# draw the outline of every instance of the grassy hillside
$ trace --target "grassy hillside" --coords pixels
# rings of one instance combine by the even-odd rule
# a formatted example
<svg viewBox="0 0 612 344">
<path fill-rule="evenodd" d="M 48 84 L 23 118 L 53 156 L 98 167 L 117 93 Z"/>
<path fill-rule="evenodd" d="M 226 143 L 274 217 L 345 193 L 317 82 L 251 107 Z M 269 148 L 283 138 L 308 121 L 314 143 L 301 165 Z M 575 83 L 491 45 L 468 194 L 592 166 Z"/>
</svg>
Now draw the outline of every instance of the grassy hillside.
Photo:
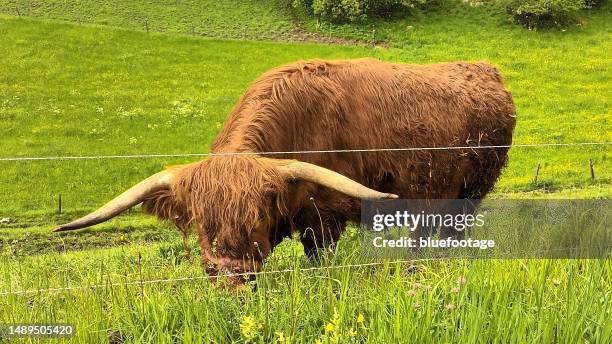
<svg viewBox="0 0 612 344">
<path fill-rule="evenodd" d="M 281 40 L 286 39 L 300 39 L 301 35 L 296 31 L 291 17 L 287 12 L 279 11 L 276 0 L 250 0 L 232 1 L 198 0 L 163 1 L 159 0 L 147 1 L 88 0 L 78 1 L 43 0 L 0 0 L 0 13 L 16 16 L 19 14 L 23 16 L 118 27 L 136 30 L 186 34 L 220 38 Z"/>
<path fill-rule="evenodd" d="M 0 58 L 2 83 L 0 87 L 1 107 L 2 156 L 41 156 L 182 153 L 205 152 L 234 104 L 250 82 L 265 70 L 290 61 L 312 58 L 344 58 L 372 56 L 394 61 L 422 62 L 426 60 L 418 51 L 361 47 L 250 42 L 226 42 L 113 29 L 42 22 L 6 17 L 0 21 L 0 45 L 7 48 Z M 530 64 L 530 68 L 521 68 L 504 54 L 488 59 L 500 66 L 514 95 L 519 114 L 515 143 L 612 141 L 607 94 L 612 91 L 605 77 L 608 42 L 594 30 L 577 33 L 566 41 L 568 51 L 579 51 L 585 38 L 593 42 L 592 48 L 581 57 L 558 53 L 555 60 L 544 59 L 542 51 L 508 47 L 508 53 L 522 51 L 520 60 Z M 181 163 L 187 159 L 161 159 L 39 162 L 2 162 L 0 197 L 2 216 L 17 217 L 24 212 L 48 213 L 56 209 L 57 195 L 62 194 L 66 210 L 91 208 L 129 185 L 167 165 Z M 568 147 L 564 148 L 526 148 L 512 150 L 510 164 L 498 186 L 498 191 L 509 192 L 545 187 L 550 191 L 568 187 L 583 187 L 591 185 L 591 195 L 609 195 L 610 170 L 609 147 Z M 430 62 L 456 59 L 445 43 L 439 45 L 439 52 L 447 51 L 449 55 L 426 58 Z M 597 174 L 595 182 L 589 180 L 588 159 L 593 159 Z M 531 184 L 537 163 L 542 163 L 539 186 Z M 555 68 L 565 64 L 574 68 L 560 75 Z M 539 57 L 551 63 L 535 63 Z M 484 56 L 474 55 L 466 59 L 479 59 Z M 33 194 L 32 185 L 39 185 Z"/>
</svg>

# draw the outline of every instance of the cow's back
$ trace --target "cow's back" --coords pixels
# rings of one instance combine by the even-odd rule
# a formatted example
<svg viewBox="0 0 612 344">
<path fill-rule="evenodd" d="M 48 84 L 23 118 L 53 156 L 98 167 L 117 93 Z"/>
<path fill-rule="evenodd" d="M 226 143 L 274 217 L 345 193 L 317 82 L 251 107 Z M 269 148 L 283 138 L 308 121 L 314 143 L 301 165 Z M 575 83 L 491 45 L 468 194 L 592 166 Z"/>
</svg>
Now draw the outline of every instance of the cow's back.
<svg viewBox="0 0 612 344">
<path fill-rule="evenodd" d="M 387 63 L 372 59 L 342 61 L 315 61 L 299 62 L 274 69 L 256 80 L 240 100 L 213 146 L 215 152 L 234 151 L 291 151 L 417 148 L 510 145 L 515 121 L 515 112 L 510 93 L 506 91 L 496 69 L 485 63 L 453 63 L 429 65 L 408 65 Z M 335 170 L 371 187 L 394 192 L 405 198 L 439 198 L 482 197 L 491 189 L 506 161 L 507 148 L 491 149 L 450 149 L 307 154 L 290 154 L 274 157 L 299 159 Z M 316 193 L 319 186 L 310 185 Z"/>
</svg>

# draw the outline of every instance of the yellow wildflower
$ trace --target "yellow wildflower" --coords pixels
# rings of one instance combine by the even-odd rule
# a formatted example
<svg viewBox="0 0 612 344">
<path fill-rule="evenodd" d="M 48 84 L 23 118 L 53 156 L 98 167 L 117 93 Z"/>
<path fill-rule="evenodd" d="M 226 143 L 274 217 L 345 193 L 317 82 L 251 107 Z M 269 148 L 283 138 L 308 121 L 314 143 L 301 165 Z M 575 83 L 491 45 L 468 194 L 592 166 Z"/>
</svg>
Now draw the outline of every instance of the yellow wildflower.
<svg viewBox="0 0 612 344">
<path fill-rule="evenodd" d="M 245 315 L 242 320 L 241 324 L 239 325 L 242 336 L 246 341 L 252 341 L 258 336 L 259 332 L 262 328 L 262 326 L 256 323 L 255 317 L 251 316 L 247 316 Z"/>
<path fill-rule="evenodd" d="M 279 344 L 283 344 L 288 342 L 287 338 L 282 331 L 277 331 L 276 333 L 275 331 L 276 338 L 277 336 L 277 341 Z"/>
</svg>

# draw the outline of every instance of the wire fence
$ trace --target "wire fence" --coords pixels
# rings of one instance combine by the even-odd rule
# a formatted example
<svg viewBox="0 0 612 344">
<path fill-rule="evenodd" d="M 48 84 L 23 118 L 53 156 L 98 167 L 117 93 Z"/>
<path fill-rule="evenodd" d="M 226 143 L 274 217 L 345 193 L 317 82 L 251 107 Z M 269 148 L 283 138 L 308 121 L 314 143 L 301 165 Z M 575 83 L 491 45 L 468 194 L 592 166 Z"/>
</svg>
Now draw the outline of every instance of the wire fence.
<svg viewBox="0 0 612 344">
<path fill-rule="evenodd" d="M 329 153 L 358 153 L 381 152 L 428 151 L 476 149 L 519 148 L 552 147 L 583 146 L 609 146 L 612 142 L 603 141 L 603 142 L 552 143 L 500 145 L 456 146 L 433 147 L 383 148 L 360 149 L 314 150 L 290 151 L 248 152 L 202 153 L 172 154 L 145 154 L 123 155 L 73 156 L 6 157 L 0 158 L 0 162 L 67 160 L 121 159 L 150 158 L 183 157 L 243 156 L 264 155 L 322 154 Z M 0 296 L 22 295 L 46 293 L 67 292 L 89 289 L 98 289 L 123 286 L 131 286 L 136 285 L 141 286 L 158 284 L 187 282 L 201 280 L 216 280 L 221 278 L 252 277 L 297 272 L 303 272 L 378 266 L 386 264 L 403 264 L 436 260 L 441 258 L 424 258 L 404 260 L 384 261 L 356 264 L 352 264 L 277 270 L 254 272 L 232 273 L 209 276 L 196 276 L 173 278 L 108 283 L 104 284 L 84 285 L 11 291 L 0 291 Z M 476 257 L 447 257 L 444 259 L 471 259 L 486 258 L 481 255 Z"/>
<path fill-rule="evenodd" d="M 526 258 L 517 258 L 515 252 L 506 254 L 500 254 L 493 256 L 489 256 L 482 254 L 475 256 L 444 256 L 421 258 L 380 261 L 365 263 L 347 264 L 290 269 L 284 269 L 265 271 L 252 272 L 230 273 L 214 275 L 194 276 L 146 280 L 138 280 L 100 284 L 68 286 L 66 287 L 59 287 L 5 291 L 0 292 L 0 297 L 14 296 L 36 294 L 66 292 L 72 292 L 82 290 L 93 290 L 117 287 L 138 286 L 142 286 L 161 284 L 189 282 L 205 280 L 212 281 L 225 278 L 250 277 L 255 277 L 265 275 L 274 275 L 290 273 L 320 271 L 326 271 L 340 269 L 352 269 L 356 268 L 403 264 L 443 260 L 504 259 L 532 259 L 534 254 L 567 253 L 577 253 L 577 248 L 571 247 L 525 252 L 521 252 Z M 610 251 L 612 246 L 608 246 L 605 250 Z M 585 257 L 575 257 L 578 258 L 587 258 Z"/>
<path fill-rule="evenodd" d="M 31 162 L 54 161 L 67 161 L 71 160 L 75 161 L 92 160 L 117 159 L 135 159 L 197 157 L 203 158 L 208 157 L 241 156 L 267 156 L 311 154 L 326 154 L 393 152 L 436 151 L 461 150 L 475 150 L 490 149 L 513 148 L 521 149 L 555 147 L 604 147 L 612 145 L 611 141 L 603 141 L 599 142 L 579 142 L 557 143 L 534 143 L 499 145 L 469 145 L 455 146 L 421 147 L 383 148 L 343 149 L 317 150 L 299 150 L 277 151 L 250 152 L 192 153 L 168 154 L 140 154 L 118 155 L 94 155 L 72 156 L 24 156 L 0 157 L 0 163 L 5 162 Z M 591 180 L 595 180 L 595 169 L 591 158 L 588 162 L 589 166 Z M 62 214 L 62 197 L 61 192 L 57 195 L 58 205 L 58 212 Z M 537 184 L 540 171 L 540 164 L 539 162 L 533 180 L 533 184 Z"/>
<path fill-rule="evenodd" d="M 552 143 L 517 144 L 503 145 L 487 145 L 465 146 L 420 147 L 394 148 L 345 149 L 319 150 L 283 151 L 249 152 L 198 153 L 170 154 L 143 154 L 121 155 L 103 155 L 81 156 L 43 156 L 35 157 L 31 156 L 15 157 L 2 157 L 0 160 L 5 162 L 14 161 L 38 161 L 61 160 L 83 160 L 106 159 L 124 159 L 147 158 L 186 157 L 205 157 L 228 156 L 246 156 L 269 155 L 287 155 L 310 154 L 341 153 L 358 153 L 381 152 L 429 151 L 452 150 L 479 149 L 518 148 L 553 147 L 582 146 L 604 146 L 611 145 L 612 142 L 602 141 L 604 142 Z"/>
</svg>

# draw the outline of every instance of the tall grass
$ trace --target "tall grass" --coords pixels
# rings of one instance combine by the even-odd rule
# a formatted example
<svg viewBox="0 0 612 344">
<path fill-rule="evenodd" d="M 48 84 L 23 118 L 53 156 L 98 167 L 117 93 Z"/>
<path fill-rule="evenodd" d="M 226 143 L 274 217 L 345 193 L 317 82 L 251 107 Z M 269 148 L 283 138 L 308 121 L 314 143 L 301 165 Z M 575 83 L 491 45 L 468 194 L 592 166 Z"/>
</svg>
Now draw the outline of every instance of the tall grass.
<svg viewBox="0 0 612 344">
<path fill-rule="evenodd" d="M 64 286 L 86 286 L 82 289 L 49 293 L 40 292 L 24 295 L 3 296 L 0 300 L 0 322 L 68 322 L 77 325 L 76 342 L 87 343 L 105 341 L 118 336 L 130 342 L 250 342 L 267 343 L 283 338 L 292 343 L 368 342 L 432 343 L 445 342 L 579 342 L 608 343 L 612 338 L 610 321 L 612 268 L 608 261 L 586 260 L 484 260 L 416 261 L 411 264 L 386 264 L 382 266 L 342 268 L 342 264 L 351 264 L 351 252 L 343 252 L 353 239 L 345 237 L 335 254 L 326 255 L 318 262 L 308 261 L 299 251 L 299 244 L 287 240 L 266 266 L 266 272 L 289 268 L 296 271 L 260 275 L 254 284 L 239 292 L 217 287 L 201 274 L 197 256 L 187 257 L 178 242 L 145 246 L 138 244 L 100 250 L 15 258 L 2 255 L 3 276 L 0 287 L 3 291 Z M 178 282 L 147 284 L 128 284 L 128 282 L 194 275 L 194 280 Z M 337 267 L 313 271 L 299 269 L 312 266 Z M 87 285 L 104 285 L 91 290 Z"/>
<path fill-rule="evenodd" d="M 486 227 L 474 231 L 474 238 L 494 238 L 500 247 L 517 246 L 515 252 L 495 251 L 491 259 L 465 259 L 482 256 L 455 250 L 445 256 L 461 258 L 430 259 L 427 253 L 423 256 L 380 257 L 373 262 L 364 247 L 370 240 L 353 228 L 349 229 L 334 249 L 323 250 L 319 259 L 307 260 L 297 238 L 285 240 L 268 259 L 261 274 L 242 289 L 232 288 L 223 277 L 216 279 L 202 273 L 196 240 L 192 237 L 185 248 L 177 233 L 168 237 L 165 243 L 140 243 L 94 250 L 59 250 L 36 255 L 8 251 L 0 254 L 1 267 L 0 291 L 7 294 L 0 297 L 0 323 L 23 323 L 62 322 L 73 323 L 77 329 L 76 342 L 98 342 L 120 338 L 130 342 L 250 342 L 321 343 L 442 342 L 518 342 L 608 343 L 612 338 L 608 312 L 612 311 L 612 266 L 609 260 L 612 248 L 609 233 L 610 217 L 603 213 L 610 205 L 586 206 L 582 203 L 538 206 L 532 202 L 511 205 L 506 203 L 500 209 L 487 205 Z M 531 249 L 538 245 L 551 256 L 571 257 L 569 250 L 560 255 L 554 249 L 568 249 L 566 241 L 570 235 L 578 248 L 586 249 L 578 242 L 591 239 L 594 234 L 601 243 L 589 242 L 590 253 L 599 259 L 502 259 L 506 257 L 533 257 Z M 546 227 L 557 222 L 565 222 L 554 229 Z M 528 214 L 545 213 L 537 220 Z M 574 235 L 564 229 L 581 230 Z M 562 217 L 543 219 L 550 214 Z M 73 237 L 88 236 L 78 232 Z"/>
</svg>

